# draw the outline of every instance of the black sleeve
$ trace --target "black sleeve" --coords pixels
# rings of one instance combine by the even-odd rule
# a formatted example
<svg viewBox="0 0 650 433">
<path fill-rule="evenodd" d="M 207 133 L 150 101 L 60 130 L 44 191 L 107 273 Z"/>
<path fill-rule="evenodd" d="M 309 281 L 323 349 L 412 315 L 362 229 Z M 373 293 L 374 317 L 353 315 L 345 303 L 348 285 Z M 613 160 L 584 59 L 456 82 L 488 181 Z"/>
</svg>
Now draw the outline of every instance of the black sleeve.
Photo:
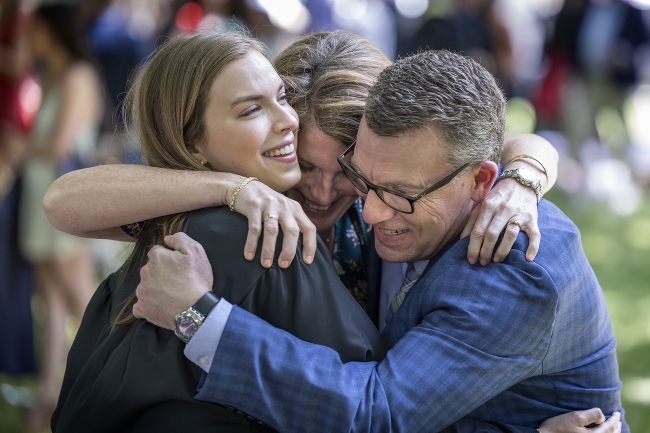
<svg viewBox="0 0 650 433">
<path fill-rule="evenodd" d="M 109 317 L 111 297 L 110 283 L 114 283 L 115 274 L 111 274 L 98 287 L 85 310 L 80 326 L 68 354 L 65 372 L 57 406 L 51 419 L 51 425 L 52 431 L 56 431 L 60 411 L 66 400 L 77 378 L 97 346 L 109 331 Z"/>
<path fill-rule="evenodd" d="M 223 207 L 199 210 L 191 213 L 185 230 L 188 235 L 203 245 L 211 264 L 214 276 L 213 291 L 219 296 L 253 313 L 273 325 L 309 342 L 330 347 L 337 351 L 344 362 L 355 361 L 380 360 L 385 356 L 385 348 L 376 328 L 339 279 L 326 248 L 320 240 L 317 253 L 311 266 L 304 264 L 301 258 L 302 245 L 298 246 L 296 257 L 288 269 L 281 269 L 276 262 L 281 249 L 282 237 L 278 238 L 273 266 L 269 270 L 260 265 L 261 241 L 255 258 L 250 262 L 245 259 L 243 253 L 248 227 L 246 218 Z"/>
<path fill-rule="evenodd" d="M 538 433 L 537 429 L 530 428 L 526 427 L 509 425 L 496 422 L 486 422 L 467 417 L 464 417 L 442 430 L 440 433 Z"/>
<path fill-rule="evenodd" d="M 142 224 L 141 222 L 138 222 L 134 223 L 121 226 L 120 227 L 124 233 L 125 233 L 132 238 L 135 238 L 140 232 L 142 228 Z"/>
</svg>

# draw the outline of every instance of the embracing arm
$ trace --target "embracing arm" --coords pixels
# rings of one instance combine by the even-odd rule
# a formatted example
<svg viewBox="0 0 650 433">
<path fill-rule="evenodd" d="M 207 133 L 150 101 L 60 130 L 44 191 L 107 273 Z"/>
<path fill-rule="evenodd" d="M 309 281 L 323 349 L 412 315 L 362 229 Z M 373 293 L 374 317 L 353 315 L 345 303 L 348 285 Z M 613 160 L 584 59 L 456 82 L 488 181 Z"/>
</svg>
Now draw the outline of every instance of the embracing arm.
<svg viewBox="0 0 650 433">
<path fill-rule="evenodd" d="M 56 180 L 46 194 L 43 203 L 48 218 L 54 227 L 77 236 L 121 240 L 132 240 L 121 231 L 120 226 L 161 216 L 213 206 L 227 205 L 236 188 L 246 178 L 230 173 L 175 170 L 141 166 L 116 164 L 100 166 L 72 172 Z M 273 258 L 278 222 L 285 235 L 281 260 L 290 263 L 294 255 L 299 234 L 303 232 L 303 258 L 308 264 L 316 249 L 316 229 L 300 208 L 299 204 L 259 182 L 251 182 L 240 191 L 235 202 L 235 209 L 249 218 L 249 231 L 244 252 L 247 259 L 252 259 L 264 224 L 264 235 L 261 263 Z M 262 219 L 265 214 L 279 215 L 279 222 L 273 218 L 263 224 Z"/>
<path fill-rule="evenodd" d="M 56 228 L 77 236 L 124 240 L 128 237 L 121 231 L 120 226 L 170 214 L 185 212 L 201 208 L 226 204 L 228 188 L 241 182 L 244 178 L 235 174 L 176 170 L 133 165 L 112 164 L 100 166 L 71 172 L 57 179 L 48 190 L 43 203 L 50 223 Z"/>
</svg>

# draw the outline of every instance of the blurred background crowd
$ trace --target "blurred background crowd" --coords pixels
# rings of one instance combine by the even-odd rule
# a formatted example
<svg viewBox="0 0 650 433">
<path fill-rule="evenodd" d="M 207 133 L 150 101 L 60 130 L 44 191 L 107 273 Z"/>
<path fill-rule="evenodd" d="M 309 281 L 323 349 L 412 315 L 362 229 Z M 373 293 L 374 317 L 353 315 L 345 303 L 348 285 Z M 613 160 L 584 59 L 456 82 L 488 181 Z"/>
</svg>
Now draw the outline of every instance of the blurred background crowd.
<svg viewBox="0 0 650 433">
<path fill-rule="evenodd" d="M 86 242 L 51 229 L 39 203 L 52 180 L 68 171 L 99 164 L 140 163 L 137 144 L 121 131 L 120 106 L 132 72 L 162 42 L 178 33 L 216 27 L 247 28 L 275 54 L 302 35 L 319 30 L 345 29 L 366 37 L 392 59 L 423 49 L 449 49 L 475 58 L 498 78 L 509 101 L 508 134 L 535 132 L 547 138 L 561 154 L 558 184 L 548 196 L 580 226 L 586 251 L 604 289 L 617 336 L 626 416 L 633 432 L 650 432 L 650 291 L 647 286 L 650 245 L 650 202 L 647 187 L 650 183 L 650 0 L 200 0 L 94 0 L 72 1 L 0 0 L 0 432 L 49 431 L 49 415 L 56 402 L 67 351 L 95 284 L 122 263 L 124 246 L 110 241 Z"/>
</svg>

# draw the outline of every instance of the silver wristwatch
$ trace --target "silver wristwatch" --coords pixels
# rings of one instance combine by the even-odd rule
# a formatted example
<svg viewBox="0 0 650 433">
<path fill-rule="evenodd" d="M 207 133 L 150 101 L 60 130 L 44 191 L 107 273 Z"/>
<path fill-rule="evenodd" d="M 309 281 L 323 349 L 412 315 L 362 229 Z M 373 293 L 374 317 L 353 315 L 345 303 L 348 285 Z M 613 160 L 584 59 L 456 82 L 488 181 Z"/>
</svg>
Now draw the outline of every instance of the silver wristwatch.
<svg viewBox="0 0 650 433">
<path fill-rule="evenodd" d="M 507 170 L 502 173 L 497 179 L 497 181 L 509 177 L 514 178 L 520 183 L 525 186 L 532 188 L 535 192 L 537 200 L 537 203 L 539 203 L 541 199 L 541 183 L 539 179 L 535 173 L 530 170 L 526 168 L 517 168 L 515 169 Z"/>
<path fill-rule="evenodd" d="M 219 298 L 211 292 L 206 292 L 196 303 L 186 310 L 180 313 L 175 316 L 175 333 L 183 342 L 188 343 L 194 335 L 209 313 L 217 304 L 219 302 Z"/>
</svg>

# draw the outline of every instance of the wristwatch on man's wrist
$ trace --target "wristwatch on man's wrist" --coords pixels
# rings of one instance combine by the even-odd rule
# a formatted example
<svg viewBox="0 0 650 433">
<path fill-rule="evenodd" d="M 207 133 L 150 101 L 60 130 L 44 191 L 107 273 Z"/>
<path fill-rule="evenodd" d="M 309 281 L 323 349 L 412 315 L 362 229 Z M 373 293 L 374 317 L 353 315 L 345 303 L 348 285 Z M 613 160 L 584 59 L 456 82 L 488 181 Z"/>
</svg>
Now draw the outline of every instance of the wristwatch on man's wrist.
<svg viewBox="0 0 650 433">
<path fill-rule="evenodd" d="M 539 179 L 534 172 L 526 168 L 517 168 L 515 169 L 507 170 L 502 173 L 497 179 L 497 181 L 510 177 L 516 179 L 520 183 L 525 186 L 532 188 L 535 192 L 537 201 L 538 204 L 541 199 L 541 183 Z"/>
<path fill-rule="evenodd" d="M 175 316 L 175 333 L 183 342 L 188 343 L 195 334 L 198 329 L 212 309 L 216 306 L 220 299 L 211 292 L 206 292 L 196 303 L 186 310 L 180 313 Z"/>
</svg>

